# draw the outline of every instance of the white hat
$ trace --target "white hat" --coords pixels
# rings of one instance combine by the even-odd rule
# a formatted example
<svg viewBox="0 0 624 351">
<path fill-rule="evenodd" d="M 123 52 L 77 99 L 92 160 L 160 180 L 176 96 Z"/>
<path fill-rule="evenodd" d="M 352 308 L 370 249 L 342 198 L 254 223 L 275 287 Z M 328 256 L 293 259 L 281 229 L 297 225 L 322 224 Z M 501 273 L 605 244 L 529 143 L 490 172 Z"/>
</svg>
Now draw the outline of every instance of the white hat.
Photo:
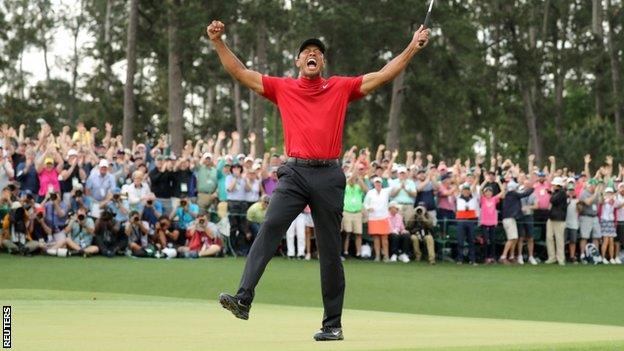
<svg viewBox="0 0 624 351">
<path fill-rule="evenodd" d="M 206 159 L 208 158 L 212 159 L 213 157 L 213 155 L 209 152 L 207 152 L 202 155 L 202 159 Z"/>
<path fill-rule="evenodd" d="M 613 193 L 615 192 L 613 188 L 612 187 L 608 187 L 604 190 L 606 194 L 607 193 Z"/>
<path fill-rule="evenodd" d="M 552 185 L 557 186 L 564 186 L 565 183 L 562 177 L 555 177 L 551 183 Z"/>
<path fill-rule="evenodd" d="M 397 202 L 395 201 L 391 201 L 389 204 L 388 208 L 392 208 L 393 207 L 398 209 L 399 207 Z"/>
<path fill-rule="evenodd" d="M 259 164 L 255 164 L 252 166 L 252 170 L 255 171 L 260 169 L 263 167 Z"/>
<path fill-rule="evenodd" d="M 399 173 L 405 173 L 407 172 L 407 168 L 402 166 L 400 166 L 400 168 L 399 166 L 397 170 L 398 172 Z"/>
<path fill-rule="evenodd" d="M 245 158 L 245 155 L 241 153 L 236 156 L 237 159 L 244 158 Z"/>
<path fill-rule="evenodd" d="M 383 181 L 381 177 L 374 177 L 372 180 L 374 184 L 376 182 L 383 183 Z"/>
<path fill-rule="evenodd" d="M 77 156 L 78 154 L 77 150 L 73 149 L 69 149 L 67 153 L 67 156 L 68 158 L 72 156 Z"/>
<path fill-rule="evenodd" d="M 247 161 L 252 162 L 255 160 L 251 157 L 248 156 L 244 158 L 244 162 L 249 162 Z"/>
<path fill-rule="evenodd" d="M 98 166 L 100 168 L 105 167 L 109 167 L 109 164 L 107 160 L 105 159 L 101 159 Z"/>
<path fill-rule="evenodd" d="M 519 185 L 519 184 L 512 180 L 513 181 L 508 182 L 507 185 L 507 190 L 509 191 L 513 191 L 517 189 Z"/>
</svg>

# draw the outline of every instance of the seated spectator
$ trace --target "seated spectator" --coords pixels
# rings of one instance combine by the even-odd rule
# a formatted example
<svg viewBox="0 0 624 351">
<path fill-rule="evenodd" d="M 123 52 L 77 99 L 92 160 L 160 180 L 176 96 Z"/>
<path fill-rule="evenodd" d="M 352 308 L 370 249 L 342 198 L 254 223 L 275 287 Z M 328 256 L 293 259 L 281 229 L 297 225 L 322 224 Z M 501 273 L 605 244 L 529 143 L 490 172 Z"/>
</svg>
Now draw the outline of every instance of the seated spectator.
<svg viewBox="0 0 624 351">
<path fill-rule="evenodd" d="M 125 249 L 127 245 L 127 238 L 124 234 L 123 237 L 120 232 L 121 227 L 119 223 L 115 221 L 115 214 L 105 208 L 95 223 L 95 242 L 101 254 L 107 257 L 113 257 Z"/>
<path fill-rule="evenodd" d="M 188 258 L 207 257 L 220 255 L 223 246 L 219 237 L 218 236 L 218 229 L 216 225 L 208 221 L 205 212 L 201 211 L 198 215 L 196 219 L 189 227 L 186 235 L 188 239 L 186 245 L 178 248 L 178 252 Z"/>
<path fill-rule="evenodd" d="M 251 236 L 247 239 L 253 241 L 257 235 L 259 231 L 261 225 L 264 221 L 267 209 L 270 199 L 267 195 L 263 195 L 259 201 L 250 206 L 247 212 L 247 220 L 249 224 L 249 233 L 247 233 Z"/>
<path fill-rule="evenodd" d="M 167 257 L 171 258 L 176 257 L 177 253 L 176 247 L 174 244 L 178 242 L 178 239 L 180 235 L 179 231 L 172 228 L 170 219 L 164 215 L 160 217 L 155 225 L 154 235 L 152 237 L 152 241 L 158 250 L 161 250 Z"/>
<path fill-rule="evenodd" d="M 51 250 L 53 253 L 48 252 L 49 254 L 56 255 L 59 248 L 66 248 L 86 257 L 98 253 L 99 251 L 98 247 L 92 244 L 93 242 L 95 231 L 93 220 L 87 216 L 85 208 L 79 208 L 77 212 L 69 218 L 69 221 L 64 231 L 67 237 L 64 240 L 58 241 L 52 246 Z"/>
<path fill-rule="evenodd" d="M 64 203 L 59 195 L 56 191 L 52 191 L 43 199 L 43 206 L 45 207 L 46 223 L 52 230 L 53 236 L 52 241 L 56 242 L 60 242 L 66 238 L 64 231 L 67 220 L 68 206 Z"/>
<path fill-rule="evenodd" d="M 27 252 L 31 251 L 32 247 L 27 247 L 27 227 L 28 219 L 27 214 L 21 202 L 16 201 L 11 204 L 9 213 L 4 216 L 2 224 L 3 230 L 2 238 L 0 239 L 2 246 L 6 249 L 8 253 L 20 253 L 24 254 Z"/>
<path fill-rule="evenodd" d="M 116 222 L 122 225 L 127 221 L 128 221 L 130 210 L 128 205 L 127 198 L 122 197 L 121 193 L 119 189 L 115 188 L 112 192 L 112 195 L 108 201 L 104 201 L 104 208 L 112 213 L 113 213 Z"/>
<path fill-rule="evenodd" d="M 157 199 L 154 193 L 149 193 L 146 197 L 144 201 L 143 209 L 141 213 L 141 220 L 149 222 L 150 228 L 154 228 L 158 220 L 163 214 L 164 209 L 161 203 Z"/>
<path fill-rule="evenodd" d="M 80 208 L 91 209 L 93 201 L 92 201 L 91 197 L 86 195 L 83 190 L 83 186 L 80 184 L 76 184 L 73 188 L 69 195 L 70 195 L 69 208 L 71 211 L 76 212 Z"/>
<path fill-rule="evenodd" d="M 175 247 L 183 246 L 186 240 L 187 234 L 186 232 L 190 225 L 196 218 L 199 212 L 199 206 L 191 202 L 185 194 L 181 196 L 179 206 L 174 209 L 170 215 L 170 219 L 177 222 L 175 228 L 179 231 L 179 235 L 173 243 Z"/>
<path fill-rule="evenodd" d="M 404 220 L 402 216 L 399 212 L 399 204 L 393 201 L 389 205 L 389 214 L 390 227 L 391 229 L 389 238 L 390 246 L 390 262 L 396 262 L 397 258 L 404 263 L 409 263 L 410 260 L 408 255 L 409 251 L 410 236 L 409 232 L 405 228 Z"/>
<path fill-rule="evenodd" d="M 434 219 L 427 210 L 424 203 L 420 203 L 415 209 L 413 217 L 407 221 L 407 225 L 406 229 L 410 232 L 416 262 L 420 261 L 422 256 L 422 252 L 420 248 L 420 241 L 424 241 L 427 248 L 428 258 L 429 264 L 435 264 L 435 248 L 433 236 L 434 223 Z"/>
<path fill-rule="evenodd" d="M 26 246 L 28 250 L 27 254 L 31 254 L 37 251 L 43 252 L 45 253 L 47 249 L 51 248 L 53 244 L 47 240 L 52 237 L 52 229 L 46 224 L 44 216 L 45 212 L 45 208 L 39 204 L 34 210 L 33 216 L 30 218 L 28 231 L 29 235 Z"/>
<path fill-rule="evenodd" d="M 124 232 L 128 239 L 128 248 L 134 257 L 146 257 L 151 256 L 153 250 L 150 250 L 149 225 L 146 221 L 142 221 L 138 212 L 136 211 L 132 211 L 129 216 L 129 220 L 125 225 Z"/>
</svg>

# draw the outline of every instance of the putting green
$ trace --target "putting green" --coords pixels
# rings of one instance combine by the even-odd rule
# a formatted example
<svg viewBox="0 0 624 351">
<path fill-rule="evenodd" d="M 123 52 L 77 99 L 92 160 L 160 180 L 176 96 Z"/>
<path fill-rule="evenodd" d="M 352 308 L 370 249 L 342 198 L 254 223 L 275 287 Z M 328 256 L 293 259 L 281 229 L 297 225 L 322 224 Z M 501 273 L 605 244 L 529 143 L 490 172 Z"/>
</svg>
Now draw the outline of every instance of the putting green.
<svg viewBox="0 0 624 351">
<path fill-rule="evenodd" d="M 150 350 L 299 350 L 484 350 L 621 350 L 624 346 L 624 327 L 580 324 L 436 316 L 353 310 L 345 310 L 343 318 L 346 341 L 319 344 L 311 339 L 312 334 L 318 327 L 322 310 L 317 308 L 254 304 L 250 321 L 237 320 L 215 302 L 190 299 L 164 298 L 152 296 L 22 289 L 5 289 L 0 291 L 2 305 L 13 305 L 13 350 Z"/>
</svg>

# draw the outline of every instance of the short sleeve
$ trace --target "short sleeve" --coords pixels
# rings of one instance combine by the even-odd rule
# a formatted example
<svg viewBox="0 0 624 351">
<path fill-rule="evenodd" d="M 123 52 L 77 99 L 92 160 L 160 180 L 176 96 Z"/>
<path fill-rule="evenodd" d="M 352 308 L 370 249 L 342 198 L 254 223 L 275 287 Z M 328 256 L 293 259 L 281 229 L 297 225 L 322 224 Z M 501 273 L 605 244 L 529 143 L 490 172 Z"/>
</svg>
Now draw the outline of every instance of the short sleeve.
<svg viewBox="0 0 624 351">
<path fill-rule="evenodd" d="M 274 77 L 270 76 L 266 76 L 262 75 L 263 92 L 262 96 L 274 103 L 277 104 L 277 92 L 282 81 L 282 78 Z"/>
<path fill-rule="evenodd" d="M 347 80 L 347 85 L 349 89 L 349 102 L 357 100 L 365 96 L 362 94 L 361 89 L 362 82 L 363 80 L 363 76 L 359 76 L 357 77 L 348 77 Z"/>
</svg>

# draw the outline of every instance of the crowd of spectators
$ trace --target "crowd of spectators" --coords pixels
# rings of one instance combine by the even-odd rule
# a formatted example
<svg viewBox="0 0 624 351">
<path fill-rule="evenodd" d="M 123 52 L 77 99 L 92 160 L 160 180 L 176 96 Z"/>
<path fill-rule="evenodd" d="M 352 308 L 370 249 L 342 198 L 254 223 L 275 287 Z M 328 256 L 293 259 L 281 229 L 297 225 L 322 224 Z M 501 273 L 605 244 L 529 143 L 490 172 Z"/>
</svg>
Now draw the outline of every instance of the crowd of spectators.
<svg viewBox="0 0 624 351">
<path fill-rule="evenodd" d="M 36 131 L 22 125 L 16 130 L 6 125 L 0 127 L 0 217 L 2 224 L 0 247 L 6 252 L 28 255 L 45 254 L 54 256 L 91 255 L 169 258 L 180 257 L 191 258 L 228 255 L 245 256 L 257 234 L 278 181 L 278 169 L 287 158 L 273 149 L 263 155 L 256 155 L 253 134 L 248 135 L 250 149 L 247 155 L 240 152 L 241 136 L 234 131 L 229 137 L 222 130 L 214 139 L 187 141 L 180 155 L 171 152 L 166 136 L 126 148 L 107 122 L 104 132 L 79 122 L 74 131 L 66 125 L 56 134 L 42 119 Z M 624 168 L 615 169 L 611 155 L 591 173 L 591 155 L 584 155 L 584 169 L 576 171 L 557 166 L 555 157 L 550 156 L 546 167 L 536 167 L 534 155 L 529 155 L 525 167 L 499 155 L 486 162 L 484 157 L 449 163 L 418 152 L 407 151 L 403 163 L 397 163 L 399 153 L 380 145 L 374 153 L 354 146 L 343 154 L 342 165 L 346 179 L 343 219 L 343 257 L 407 263 L 424 259 L 432 265 L 441 259 L 470 264 L 579 263 L 621 264 L 621 245 L 624 241 Z M 314 225 L 310 210 L 306 208 L 292 223 L 277 253 L 293 259 L 311 259 L 317 255 L 314 248 Z"/>
</svg>

